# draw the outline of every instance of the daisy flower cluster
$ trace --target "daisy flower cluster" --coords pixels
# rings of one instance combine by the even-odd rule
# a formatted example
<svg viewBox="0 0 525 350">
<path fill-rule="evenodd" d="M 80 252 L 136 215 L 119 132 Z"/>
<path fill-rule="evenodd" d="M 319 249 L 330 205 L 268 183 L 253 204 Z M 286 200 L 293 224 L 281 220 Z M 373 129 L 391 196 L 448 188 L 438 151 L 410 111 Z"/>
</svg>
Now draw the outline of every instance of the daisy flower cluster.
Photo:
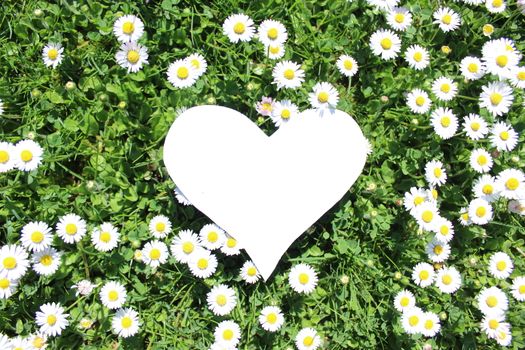
<svg viewBox="0 0 525 350">
<path fill-rule="evenodd" d="M 36 170 L 42 161 L 44 151 L 38 143 L 30 139 L 20 141 L 14 145 L 8 142 L 0 141 L 0 173 L 7 172 L 14 169 L 26 172 Z"/>
<path fill-rule="evenodd" d="M 429 311 L 427 312 L 416 306 L 416 300 L 413 294 L 407 290 L 401 290 L 396 296 L 394 302 L 394 306 L 396 310 L 402 313 L 401 319 L 402 327 L 407 334 L 421 334 L 427 337 L 433 337 L 440 332 L 441 327 L 440 320 L 437 314 Z"/>
<path fill-rule="evenodd" d="M 119 51 L 116 52 L 115 58 L 118 64 L 122 67 L 126 69 L 128 73 L 132 72 L 133 73 L 137 72 L 142 68 L 144 64 L 148 64 L 148 48 L 138 43 L 138 40 L 144 35 L 144 25 L 141 19 L 134 15 L 124 15 L 116 20 L 113 25 L 113 32 L 117 39 L 121 44 Z"/>
</svg>

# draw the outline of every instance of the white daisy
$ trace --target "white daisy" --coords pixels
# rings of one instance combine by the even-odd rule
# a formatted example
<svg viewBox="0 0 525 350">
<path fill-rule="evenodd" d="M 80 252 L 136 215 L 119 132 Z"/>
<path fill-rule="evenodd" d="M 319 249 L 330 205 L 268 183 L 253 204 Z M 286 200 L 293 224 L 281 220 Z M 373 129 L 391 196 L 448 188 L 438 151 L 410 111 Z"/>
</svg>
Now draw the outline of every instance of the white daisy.
<svg viewBox="0 0 525 350">
<path fill-rule="evenodd" d="M 443 185 L 446 181 L 447 175 L 442 162 L 434 160 L 428 162 L 425 166 L 425 177 L 428 183 L 433 186 L 439 186 Z"/>
<path fill-rule="evenodd" d="M 239 343 L 241 332 L 239 325 L 235 322 L 230 320 L 226 320 L 219 323 L 216 327 L 214 332 L 215 342 L 234 347 Z"/>
<path fill-rule="evenodd" d="M 433 23 L 438 24 L 440 29 L 444 32 L 452 31 L 459 27 L 461 23 L 461 19 L 459 15 L 451 9 L 447 7 L 440 7 L 433 15 L 434 19 L 435 19 Z"/>
<path fill-rule="evenodd" d="M 0 173 L 8 172 L 16 167 L 15 156 L 15 147 L 11 143 L 0 141 Z"/>
<path fill-rule="evenodd" d="M 372 34 L 370 41 L 370 46 L 374 55 L 378 56 L 382 59 L 387 60 L 397 57 L 399 51 L 401 47 L 401 40 L 397 34 L 390 30 L 379 30 Z"/>
<path fill-rule="evenodd" d="M 277 44 L 273 45 L 269 45 L 265 46 L 265 55 L 269 58 L 273 60 L 275 60 L 279 59 L 283 57 L 285 53 L 285 46 L 282 44 Z"/>
<path fill-rule="evenodd" d="M 473 188 L 474 196 L 477 198 L 481 198 L 489 202 L 493 202 L 499 198 L 499 185 L 494 177 L 488 174 L 484 174 L 479 178 L 475 180 Z"/>
<path fill-rule="evenodd" d="M 28 338 L 29 343 L 32 348 L 31 350 L 41 350 L 46 349 L 48 345 L 47 343 L 47 339 L 48 337 L 44 334 L 40 333 L 31 334 Z"/>
<path fill-rule="evenodd" d="M 447 108 L 440 107 L 431 113 L 431 122 L 436 133 L 439 136 L 443 139 L 448 139 L 452 137 L 456 133 L 458 126 L 458 122 L 457 118 L 454 114 L 451 109 Z"/>
<path fill-rule="evenodd" d="M 407 94 L 407 104 L 410 109 L 413 113 L 422 114 L 427 113 L 430 109 L 432 102 L 426 92 L 420 89 L 416 88 Z"/>
<path fill-rule="evenodd" d="M 309 101 L 312 108 L 317 109 L 323 111 L 327 109 L 335 109 L 339 100 L 339 94 L 335 87 L 331 84 L 327 82 L 320 82 L 313 87 L 313 91 L 309 93 Z"/>
<path fill-rule="evenodd" d="M 205 59 L 201 54 L 197 53 L 194 53 L 190 55 L 185 59 L 193 66 L 196 77 L 197 78 L 198 78 L 203 75 L 206 71 L 208 65 Z"/>
<path fill-rule="evenodd" d="M 282 313 L 280 308 L 276 306 L 265 306 L 261 311 L 259 318 L 259 322 L 264 330 L 271 332 L 275 332 L 280 329 L 284 322 L 284 317 Z"/>
<path fill-rule="evenodd" d="M 192 86 L 196 81 L 197 77 L 196 70 L 192 64 L 192 63 L 185 59 L 179 59 L 172 63 L 168 66 L 167 77 L 168 81 L 176 88 L 186 88 Z"/>
<path fill-rule="evenodd" d="M 512 287 L 512 291 L 511 292 L 514 298 L 519 301 L 525 301 L 525 278 L 524 276 L 520 276 L 513 279 Z"/>
<path fill-rule="evenodd" d="M 301 263 L 292 267 L 289 274 L 288 279 L 289 284 L 293 290 L 299 293 L 310 294 L 315 288 L 317 284 L 318 280 L 317 274 L 315 270 L 309 265 Z"/>
<path fill-rule="evenodd" d="M 462 280 L 460 274 L 455 267 L 444 267 L 437 272 L 435 283 L 442 293 L 451 294 L 455 292 L 460 288 Z"/>
<path fill-rule="evenodd" d="M 436 222 L 435 226 L 434 227 L 434 232 L 436 233 L 435 237 L 439 242 L 446 243 L 450 242 L 454 235 L 454 228 L 452 222 L 446 218 L 440 217 Z"/>
<path fill-rule="evenodd" d="M 116 248 L 120 240 L 120 234 L 116 227 L 115 227 L 110 223 L 103 223 L 101 226 L 94 229 L 91 234 L 91 240 L 96 249 L 103 252 L 111 251 L 112 249 Z"/>
<path fill-rule="evenodd" d="M 208 306 L 213 313 L 218 316 L 224 316 L 230 313 L 234 308 L 237 304 L 237 298 L 234 290 L 226 285 L 220 284 L 213 287 L 207 295 L 207 302 Z"/>
<path fill-rule="evenodd" d="M 469 218 L 474 224 L 483 225 L 491 221 L 493 214 L 493 210 L 491 205 L 485 200 L 481 198 L 476 198 L 470 202 L 468 209 Z"/>
<path fill-rule="evenodd" d="M 221 228 L 214 224 L 208 224 L 203 226 L 199 233 L 200 242 L 206 249 L 212 250 L 219 249 L 225 243 L 226 239 L 225 232 Z"/>
<path fill-rule="evenodd" d="M 8 348 L 6 349 L 9 350 L 33 350 L 33 348 L 31 344 L 27 338 L 23 338 L 20 336 L 13 338 L 10 339 L 10 343 Z"/>
<path fill-rule="evenodd" d="M 17 287 L 18 283 L 18 280 L 14 279 L 9 279 L 6 272 L 2 272 L 1 274 L 0 272 L 0 299 L 6 299 L 16 292 Z"/>
<path fill-rule="evenodd" d="M 186 206 L 192 205 L 191 204 L 191 203 L 177 186 L 174 190 L 175 196 L 178 202 L 183 205 Z"/>
<path fill-rule="evenodd" d="M 433 266 L 430 264 L 422 262 L 424 263 L 419 263 L 414 266 L 412 274 L 412 280 L 419 286 L 424 288 L 429 286 L 433 284 L 435 274 Z"/>
<path fill-rule="evenodd" d="M 491 134 L 489 138 L 491 142 L 491 146 L 496 147 L 498 151 L 512 151 L 518 143 L 518 133 L 510 125 L 503 122 L 498 122 L 493 125 L 491 130 Z"/>
<path fill-rule="evenodd" d="M 101 301 L 104 306 L 110 309 L 116 309 L 121 308 L 126 301 L 127 294 L 126 290 L 123 285 L 118 282 L 114 281 L 107 281 L 101 289 L 99 295 Z"/>
<path fill-rule="evenodd" d="M 14 156 L 16 166 L 19 170 L 26 171 L 31 171 L 37 169 L 40 164 L 42 160 L 43 150 L 39 144 L 32 140 L 22 140 L 15 145 Z"/>
<path fill-rule="evenodd" d="M 471 113 L 464 118 L 463 126 L 466 133 L 469 138 L 473 140 L 478 140 L 483 138 L 487 135 L 489 131 L 487 122 L 477 114 Z"/>
<path fill-rule="evenodd" d="M 47 336 L 53 336 L 60 335 L 65 328 L 70 324 L 67 318 L 69 314 L 64 313 L 64 308 L 57 303 L 47 303 L 40 306 L 40 311 L 36 311 L 36 316 L 35 323 L 40 327 L 39 332 Z"/>
<path fill-rule="evenodd" d="M 482 57 L 485 63 L 487 72 L 498 76 L 499 78 L 504 79 L 508 76 L 512 69 L 518 65 L 520 58 L 520 53 L 516 50 L 515 45 L 511 40 L 504 38 L 492 40 L 485 43 L 482 48 Z"/>
<path fill-rule="evenodd" d="M 192 274 L 197 277 L 204 279 L 209 277 L 214 274 L 217 268 L 218 263 L 216 257 L 207 250 L 203 249 L 199 249 L 191 257 L 188 265 Z"/>
<path fill-rule="evenodd" d="M 421 46 L 417 45 L 410 45 L 405 52 L 405 59 L 411 68 L 413 68 L 417 70 L 421 70 L 429 66 L 430 60 L 430 56 L 427 50 Z"/>
<path fill-rule="evenodd" d="M 299 350 L 314 350 L 319 348 L 322 342 L 321 338 L 318 334 L 316 330 L 312 328 L 302 328 L 298 333 L 295 338 L 295 344 Z"/>
<path fill-rule="evenodd" d="M 472 224 L 472 222 L 470 219 L 468 212 L 468 208 L 463 207 L 463 208 L 460 209 L 459 214 L 460 214 L 459 219 L 460 223 L 464 226 L 468 226 Z"/>
<path fill-rule="evenodd" d="M 225 239 L 224 244 L 220 247 L 221 252 L 228 256 L 231 256 L 240 254 L 240 250 L 241 248 L 239 245 L 237 240 L 229 235 L 229 234 L 225 233 Z"/>
<path fill-rule="evenodd" d="M 79 216 L 75 214 L 69 214 L 62 216 L 56 226 L 56 231 L 58 236 L 66 243 L 72 244 L 78 242 L 83 238 L 87 231 L 86 226 L 86 221 Z"/>
<path fill-rule="evenodd" d="M 113 318 L 111 323 L 113 332 L 117 335 L 126 338 L 137 334 L 140 326 L 139 316 L 137 312 L 131 308 L 124 308 L 118 310 Z"/>
<path fill-rule="evenodd" d="M 505 279 L 509 277 L 513 270 L 514 266 L 512 261 L 510 257 L 506 253 L 502 252 L 495 252 L 491 257 L 489 263 L 489 273 L 496 278 L 501 279 Z"/>
<path fill-rule="evenodd" d="M 495 339 L 499 332 L 503 331 L 509 328 L 509 324 L 505 322 L 505 315 L 501 313 L 493 313 L 485 315 L 481 323 L 481 330 L 485 332 L 488 338 Z"/>
<path fill-rule="evenodd" d="M 275 126 L 280 127 L 280 126 L 297 117 L 299 113 L 298 106 L 293 103 L 289 100 L 285 100 L 281 101 L 276 101 L 272 110 L 271 118 L 275 125 Z"/>
<path fill-rule="evenodd" d="M 157 215 L 150 220 L 149 225 L 149 231 L 155 238 L 160 239 L 164 238 L 170 233 L 172 229 L 172 225 L 168 217 L 161 215 Z"/>
<path fill-rule="evenodd" d="M 434 238 L 434 239 L 429 242 L 426 247 L 426 252 L 429 258 L 432 262 L 441 263 L 448 259 L 450 255 L 451 249 L 449 243 L 443 243 Z"/>
<path fill-rule="evenodd" d="M 33 269 L 37 274 L 47 276 L 54 274 L 60 266 L 62 253 L 59 252 L 53 248 L 50 247 L 45 249 L 35 252 L 32 256 Z"/>
<path fill-rule="evenodd" d="M 228 36 L 230 42 L 235 43 L 239 41 L 247 42 L 251 40 L 254 34 L 254 24 L 253 20 L 249 17 L 241 13 L 229 16 L 223 23 L 223 33 Z"/>
<path fill-rule="evenodd" d="M 494 26 L 492 24 L 488 23 L 486 23 L 482 28 L 483 34 L 488 37 L 491 37 L 494 32 Z"/>
<path fill-rule="evenodd" d="M 420 205 L 424 203 L 427 198 L 427 194 L 425 190 L 420 188 L 415 187 L 411 187 L 409 191 L 405 193 L 404 198 L 404 205 L 407 211 L 413 213 L 416 208 Z"/>
<path fill-rule="evenodd" d="M 508 300 L 506 294 L 502 290 L 497 287 L 488 287 L 490 288 L 485 288 L 480 292 L 476 298 L 479 310 L 485 315 L 494 314 L 504 314 L 508 307 Z"/>
<path fill-rule="evenodd" d="M 265 45 L 270 45 L 283 44 L 287 40 L 288 36 L 285 26 L 281 22 L 273 20 L 268 19 L 263 21 L 260 25 L 258 31 L 258 39 Z"/>
<path fill-rule="evenodd" d="M 453 99 L 456 95 L 458 91 L 457 83 L 456 83 L 451 79 L 447 77 L 438 77 L 433 83 L 431 88 L 433 93 L 439 100 L 444 101 L 449 101 Z"/>
<path fill-rule="evenodd" d="M 168 250 L 166 244 L 158 240 L 154 240 L 154 241 L 146 243 L 142 251 L 142 261 L 146 264 L 153 268 L 155 268 L 163 264 L 167 261 L 169 255 Z"/>
<path fill-rule="evenodd" d="M 434 230 L 434 228 L 440 217 L 436 204 L 426 201 L 420 205 L 411 213 L 416 220 L 421 229 L 426 231 L 430 231 Z"/>
<path fill-rule="evenodd" d="M 487 9 L 490 13 L 499 13 L 503 12 L 506 8 L 506 2 L 503 0 L 485 0 L 485 5 Z"/>
<path fill-rule="evenodd" d="M 63 56 L 63 52 L 64 50 L 61 44 L 57 43 L 50 42 L 43 48 L 42 55 L 44 63 L 47 67 L 55 68 L 62 62 Z"/>
<path fill-rule="evenodd" d="M 424 336 L 429 337 L 433 337 L 439 332 L 441 328 L 440 321 L 438 315 L 432 312 L 425 312 L 423 315 L 422 319 L 421 328 L 421 332 Z"/>
<path fill-rule="evenodd" d="M 140 39 L 144 32 L 144 25 L 142 21 L 136 16 L 132 15 L 124 15 L 116 20 L 113 26 L 113 32 L 117 38 L 117 40 L 124 43 L 127 42 L 135 42 Z"/>
<path fill-rule="evenodd" d="M 485 65 L 479 58 L 471 56 L 466 56 L 468 57 L 463 58 L 460 64 L 460 70 L 462 75 L 468 80 L 477 80 L 484 76 L 485 72 Z"/>
<path fill-rule="evenodd" d="M 121 67 L 126 68 L 128 73 L 133 72 L 133 73 L 137 72 L 141 69 L 144 64 L 148 64 L 148 57 L 149 57 L 147 48 L 135 42 L 128 42 L 122 44 L 119 51 L 116 52 L 115 58 L 117 62 Z"/>
<path fill-rule="evenodd" d="M 173 255 L 178 262 L 183 263 L 188 263 L 193 255 L 198 251 L 203 249 L 200 244 L 198 236 L 194 232 L 190 230 L 182 230 L 173 240 L 170 248 Z"/>
<path fill-rule="evenodd" d="M 510 168 L 502 171 L 498 175 L 496 180 L 499 184 L 500 191 L 500 195 L 508 199 L 525 199 L 525 175 L 522 170 L 514 169 Z"/>
<path fill-rule="evenodd" d="M 351 77 L 355 75 L 357 73 L 358 69 L 358 65 L 356 61 L 352 56 L 346 55 L 341 55 L 337 61 L 336 64 L 337 67 L 341 73 L 342 74 L 347 77 Z"/>
<path fill-rule="evenodd" d="M 472 151 L 470 157 L 470 165 L 476 172 L 481 173 L 486 173 L 490 171 L 493 165 L 493 161 L 492 156 L 485 150 L 480 148 Z"/>
<path fill-rule="evenodd" d="M 490 82 L 489 84 L 482 87 L 482 92 L 480 95 L 480 107 L 483 108 L 484 107 L 495 116 L 501 116 L 504 114 L 508 113 L 509 109 L 512 104 L 514 97 L 512 93 L 512 88 L 507 84 L 503 82 Z"/>
<path fill-rule="evenodd" d="M 5 245 L 0 248 L 0 274 L 7 278 L 11 280 L 18 280 L 26 273 L 29 263 L 28 259 L 28 255 L 25 249 L 17 245 Z"/>
<path fill-rule="evenodd" d="M 90 295 L 93 290 L 96 286 L 88 280 L 82 280 L 74 284 L 71 288 L 76 290 L 75 294 L 78 298 L 78 296 L 85 296 Z"/>
<path fill-rule="evenodd" d="M 273 99 L 271 97 L 263 96 L 260 101 L 258 101 L 255 105 L 256 111 L 262 116 L 271 116 L 275 103 Z"/>
<path fill-rule="evenodd" d="M 403 312 L 402 316 L 401 321 L 404 331 L 408 334 L 414 334 L 421 333 L 421 329 L 424 315 L 423 311 L 418 307 L 413 307 Z"/>
<path fill-rule="evenodd" d="M 509 329 L 498 332 L 496 339 L 496 342 L 500 345 L 505 347 L 510 345 L 512 341 L 512 335 L 510 329 L 510 324 L 508 324 Z"/>
<path fill-rule="evenodd" d="M 272 71 L 273 80 L 273 84 L 277 84 L 277 89 L 288 88 L 295 89 L 301 86 L 304 80 L 305 73 L 300 64 L 290 61 L 283 61 L 276 64 Z"/>
<path fill-rule="evenodd" d="M 46 223 L 38 221 L 39 222 L 31 222 L 27 224 L 22 228 L 21 241 L 22 245 L 29 251 L 39 251 L 43 250 L 47 248 L 51 245 L 52 238 L 51 229 Z"/>
<path fill-rule="evenodd" d="M 516 66 L 511 69 L 509 73 L 508 78 L 513 86 L 517 88 L 525 89 L 525 66 L 521 66 L 521 67 Z"/>
<path fill-rule="evenodd" d="M 248 283 L 251 284 L 255 283 L 261 276 L 252 261 L 246 261 L 241 268 L 240 275 L 243 280 Z"/>
<path fill-rule="evenodd" d="M 411 25 L 412 21 L 412 14 L 406 8 L 402 7 L 395 7 L 388 10 L 386 17 L 387 19 L 387 23 L 395 30 L 404 31 Z"/>
<path fill-rule="evenodd" d="M 404 312 L 414 307 L 416 302 L 415 298 L 412 292 L 411 292 L 407 290 L 403 290 L 399 292 L 398 292 L 394 300 L 394 306 L 396 310 L 400 312 Z"/>
</svg>

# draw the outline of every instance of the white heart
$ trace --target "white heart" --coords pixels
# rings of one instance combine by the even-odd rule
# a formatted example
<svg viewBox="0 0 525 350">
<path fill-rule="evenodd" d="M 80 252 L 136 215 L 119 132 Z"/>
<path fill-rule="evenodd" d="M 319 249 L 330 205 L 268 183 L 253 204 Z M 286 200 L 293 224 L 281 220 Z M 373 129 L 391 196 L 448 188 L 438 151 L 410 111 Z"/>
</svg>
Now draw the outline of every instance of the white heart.
<svg viewBox="0 0 525 350">
<path fill-rule="evenodd" d="M 171 126 L 164 145 L 164 163 L 172 179 L 192 204 L 237 240 L 239 245 L 244 248 L 265 280 L 269 278 L 279 260 L 291 244 L 339 200 L 353 184 L 361 173 L 366 160 L 366 140 L 357 124 L 347 113 L 337 110 L 321 114 L 314 110 L 304 111 L 296 118 L 283 125 L 270 138 L 245 116 L 237 111 L 222 106 L 197 106 L 189 109 L 180 115 Z"/>
</svg>

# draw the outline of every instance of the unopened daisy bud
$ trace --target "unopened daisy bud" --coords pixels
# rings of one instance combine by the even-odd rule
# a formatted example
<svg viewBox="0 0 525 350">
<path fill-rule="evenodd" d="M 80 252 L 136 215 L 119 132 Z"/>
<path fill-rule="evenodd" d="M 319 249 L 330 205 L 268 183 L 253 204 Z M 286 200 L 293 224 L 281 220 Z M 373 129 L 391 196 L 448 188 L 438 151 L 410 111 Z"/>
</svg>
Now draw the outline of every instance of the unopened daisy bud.
<svg viewBox="0 0 525 350">
<path fill-rule="evenodd" d="M 366 262 L 366 265 L 369 267 L 373 267 L 374 265 L 374 261 L 372 259 L 368 259 Z"/>
<path fill-rule="evenodd" d="M 140 249 L 136 249 L 138 250 L 135 250 L 134 255 L 134 260 L 140 262 L 142 261 L 142 251 Z"/>
<path fill-rule="evenodd" d="M 264 117 L 260 116 L 257 118 L 257 124 L 259 125 L 263 124 L 265 120 Z"/>
<path fill-rule="evenodd" d="M 483 33 L 484 35 L 489 37 L 493 34 L 494 30 L 494 26 L 490 24 L 485 24 L 483 27 Z"/>
<path fill-rule="evenodd" d="M 400 207 L 401 206 L 403 205 L 403 201 L 402 199 L 398 199 L 395 201 L 395 205 Z"/>
<path fill-rule="evenodd" d="M 515 163 L 518 163 L 520 160 L 519 156 L 515 156 L 517 155 L 511 157 L 511 161 Z"/>
<path fill-rule="evenodd" d="M 43 12 L 41 9 L 35 9 L 33 13 L 34 15 L 34 16 L 38 17 L 42 16 Z"/>
<path fill-rule="evenodd" d="M 474 283 L 476 287 L 480 287 L 481 286 L 481 282 L 477 279 L 473 281 L 475 282 Z"/>
<path fill-rule="evenodd" d="M 72 81 L 68 81 L 65 85 L 66 90 L 71 91 L 75 89 L 76 88 L 76 84 Z"/>
<path fill-rule="evenodd" d="M 34 132 L 28 132 L 27 134 L 27 138 L 31 140 L 33 140 L 35 137 L 36 136 Z"/>
<path fill-rule="evenodd" d="M 414 117 L 411 121 L 412 124 L 417 126 L 418 124 L 419 126 L 419 120 L 415 118 Z"/>
<path fill-rule="evenodd" d="M 139 240 L 134 240 L 130 243 L 132 243 L 132 247 L 135 248 L 140 248 L 141 246 L 141 241 Z"/>
<path fill-rule="evenodd" d="M 41 92 L 40 90 L 35 88 L 35 90 L 34 88 L 31 92 L 31 95 L 33 98 L 37 98 L 41 96 Z"/>
<path fill-rule="evenodd" d="M 435 270 L 438 270 L 442 268 L 443 266 L 443 264 L 441 263 L 434 263 L 433 265 Z"/>
<path fill-rule="evenodd" d="M 212 105 L 215 104 L 216 104 L 216 100 L 215 97 L 212 96 L 208 97 L 207 102 L 207 103 Z"/>
<path fill-rule="evenodd" d="M 394 275 L 394 277 L 396 280 L 400 280 L 402 278 L 402 274 L 400 272 L 396 272 Z"/>
<path fill-rule="evenodd" d="M 428 344 L 424 344 L 422 349 L 425 350 L 432 350 L 432 345 L 427 343 Z"/>
<path fill-rule="evenodd" d="M 447 55 L 451 53 L 452 49 L 448 46 L 442 46 L 441 49 L 442 52 Z"/>
<path fill-rule="evenodd" d="M 249 83 L 246 85 L 246 89 L 249 91 L 253 90 L 254 89 L 254 85 L 253 83 Z"/>
<path fill-rule="evenodd" d="M 367 189 L 369 191 L 374 191 L 377 187 L 377 185 L 373 182 L 372 182 L 368 184 Z"/>
<path fill-rule="evenodd" d="M 494 158 L 498 158 L 499 157 L 501 153 L 497 150 L 496 149 L 491 152 L 491 156 Z"/>
<path fill-rule="evenodd" d="M 447 319 L 447 317 L 448 317 L 446 312 L 442 312 L 439 314 L 439 318 L 443 321 Z"/>
<path fill-rule="evenodd" d="M 88 5 L 82 5 L 80 9 L 81 11 L 81 13 L 88 13 L 89 9 Z"/>
<path fill-rule="evenodd" d="M 477 258 L 475 257 L 471 257 L 469 260 L 470 265 L 475 266 L 477 263 Z"/>
<path fill-rule="evenodd" d="M 99 95 L 99 100 L 102 102 L 106 102 L 108 99 L 108 95 L 104 93 Z"/>
<path fill-rule="evenodd" d="M 387 103 L 389 101 L 389 97 L 384 95 L 382 96 L 381 96 L 380 100 L 382 101 L 380 102 Z"/>
<path fill-rule="evenodd" d="M 125 109 L 127 107 L 127 103 L 124 101 L 120 101 L 118 105 L 118 108 L 121 109 Z"/>
<path fill-rule="evenodd" d="M 86 330 L 92 327 L 93 323 L 93 321 L 89 319 L 85 318 L 82 318 L 79 323 L 79 327 L 82 329 L 86 329 Z"/>
<path fill-rule="evenodd" d="M 373 210 L 370 212 L 370 216 L 372 217 L 376 217 L 378 214 L 379 213 L 375 210 Z"/>
<path fill-rule="evenodd" d="M 344 275 L 340 277 L 340 282 L 344 285 L 348 284 L 349 282 L 349 276 L 345 275 Z"/>
<path fill-rule="evenodd" d="M 94 188 L 95 186 L 95 182 L 93 180 L 89 180 L 86 185 L 86 187 L 90 190 Z"/>
</svg>

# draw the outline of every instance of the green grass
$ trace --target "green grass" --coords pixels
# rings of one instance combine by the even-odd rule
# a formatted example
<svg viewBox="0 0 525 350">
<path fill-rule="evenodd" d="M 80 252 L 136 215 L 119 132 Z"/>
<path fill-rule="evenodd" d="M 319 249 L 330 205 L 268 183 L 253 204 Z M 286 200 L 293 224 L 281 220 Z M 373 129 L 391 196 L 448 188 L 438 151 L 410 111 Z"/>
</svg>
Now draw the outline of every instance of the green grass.
<svg viewBox="0 0 525 350">
<path fill-rule="evenodd" d="M 468 165 L 469 151 L 489 141 L 472 142 L 463 133 L 445 142 L 435 136 L 427 116 L 416 116 L 407 109 L 403 95 L 416 86 L 429 90 L 432 79 L 445 74 L 459 82 L 460 96 L 448 104 L 460 117 L 479 110 L 477 98 L 487 78 L 466 85 L 459 73 L 459 61 L 468 54 L 479 56 L 483 42 L 482 25 L 491 22 L 496 28 L 493 37 L 512 37 L 524 53 L 525 20 L 511 0 L 507 11 L 499 15 L 450 1 L 446 4 L 460 13 L 464 22 L 459 30 L 444 35 L 432 22 L 432 12 L 438 8 L 435 1 L 407 1 L 414 16 L 413 27 L 401 35 L 404 48 L 417 43 L 430 50 L 432 66 L 420 72 L 410 69 L 404 60 L 380 61 L 368 48 L 369 37 L 376 29 L 388 28 L 383 16 L 361 0 L 347 1 L 183 1 L 119 2 L 99 0 L 43 2 L 10 0 L 0 3 L 0 95 L 7 108 L 0 120 L 0 140 L 14 142 L 31 136 L 45 148 L 44 162 L 38 170 L 27 174 L 16 171 L 0 175 L 0 242 L 16 243 L 22 226 L 36 218 L 54 226 L 60 216 L 73 211 L 87 220 L 91 228 L 107 220 L 119 227 L 124 239 L 116 251 L 106 254 L 98 253 L 86 238 L 81 245 L 69 246 L 55 239 L 56 247 L 66 253 L 61 268 L 50 278 L 39 277 L 31 271 L 22 281 L 18 292 L 7 300 L 0 300 L 0 333 L 27 335 L 35 330 L 34 315 L 42 303 L 56 301 L 67 307 L 72 325 L 51 342 L 50 349 L 207 349 L 213 341 L 213 328 L 224 318 L 215 317 L 206 306 L 206 294 L 212 284 L 225 283 L 235 288 L 240 301 L 231 316 L 242 328 L 241 349 L 283 349 L 294 346 L 293 339 L 301 327 L 312 326 L 324 337 L 324 349 L 420 349 L 425 342 L 444 349 L 495 349 L 499 346 L 480 332 L 481 315 L 473 298 L 485 286 L 497 285 L 508 291 L 509 281 L 497 281 L 488 274 L 486 262 L 492 253 L 503 249 L 515 260 L 514 277 L 524 273 L 524 218 L 507 212 L 504 200 L 496 204 L 494 221 L 486 226 L 461 227 L 455 219 L 460 208 L 468 204 L 475 175 Z M 133 253 L 150 239 L 146 222 L 157 214 L 169 215 L 176 229 L 200 229 L 209 220 L 195 209 L 178 205 L 173 194 L 174 185 L 163 166 L 162 147 L 164 137 L 181 108 L 210 103 L 231 107 L 244 113 L 269 133 L 275 131 L 271 123 L 258 119 L 254 105 L 263 95 L 290 99 L 306 110 L 309 90 L 319 80 L 333 83 L 341 94 L 338 108 L 352 114 L 375 149 L 362 174 L 347 195 L 289 248 L 269 282 L 248 286 L 239 279 L 238 271 L 248 256 L 219 257 L 218 273 L 204 282 L 193 277 L 185 266 L 172 260 L 155 271 L 133 260 Z M 450 178 L 440 191 L 442 214 L 454 220 L 456 231 L 449 263 L 462 272 L 464 286 L 452 296 L 442 294 L 435 288 L 420 289 L 410 281 L 411 267 L 427 258 L 423 249 L 430 236 L 417 234 L 417 225 L 397 202 L 411 186 L 425 186 L 423 164 L 434 158 L 444 161 Z M 232 45 L 220 28 L 226 17 L 240 11 L 252 17 L 256 24 L 269 17 L 283 22 L 289 33 L 286 58 L 302 63 L 307 75 L 304 85 L 296 91 L 276 91 L 270 74 L 275 62 L 264 57 L 262 45 L 256 41 Z M 124 342 L 110 332 L 111 312 L 102 306 L 96 294 L 77 300 L 69 287 L 84 277 L 100 283 L 113 278 L 125 283 L 129 294 L 128 305 L 139 311 L 143 325 L 138 336 Z M 148 47 L 151 62 L 136 74 L 129 74 L 113 60 L 119 45 L 111 30 L 114 20 L 122 13 L 138 14 L 144 21 L 146 33 L 140 42 Z M 414 292 L 421 308 L 444 314 L 441 334 L 432 340 L 404 334 L 392 302 L 396 293 L 405 287 Z M 208 62 L 208 72 L 191 88 L 177 91 L 166 80 L 167 65 L 194 52 L 202 53 Z M 292 265 L 301 262 L 313 265 L 320 275 L 319 285 L 312 295 L 300 296 L 289 288 L 286 275 Z M 282 307 L 287 322 L 274 336 L 262 330 L 257 321 L 258 311 L 273 302 Z M 513 349 L 525 348 L 525 307 L 509 295 L 510 306 L 507 318 L 513 327 Z M 65 60 L 55 71 L 44 67 L 40 53 L 47 41 L 58 41 L 65 46 Z M 524 169 L 525 160 L 511 157 L 525 154 L 522 135 L 517 149 L 496 156 L 493 174 L 510 167 Z M 525 130 L 523 91 L 515 90 L 515 100 L 510 113 L 504 117 L 519 133 Z M 361 68 L 351 81 L 341 76 L 334 63 L 343 52 L 355 56 Z M 83 316 L 96 321 L 91 330 L 83 331 L 76 326 Z M 439 48 L 447 44 L 453 51 L 447 56 Z M 65 90 L 68 80 L 77 84 L 75 89 Z M 480 114 L 491 122 L 494 118 L 483 109 Z M 304 191 L 316 192 L 316 183 Z M 347 285 L 341 282 L 341 276 L 349 276 Z M 33 10 L 41 9 L 43 14 L 38 18 Z"/>
</svg>

